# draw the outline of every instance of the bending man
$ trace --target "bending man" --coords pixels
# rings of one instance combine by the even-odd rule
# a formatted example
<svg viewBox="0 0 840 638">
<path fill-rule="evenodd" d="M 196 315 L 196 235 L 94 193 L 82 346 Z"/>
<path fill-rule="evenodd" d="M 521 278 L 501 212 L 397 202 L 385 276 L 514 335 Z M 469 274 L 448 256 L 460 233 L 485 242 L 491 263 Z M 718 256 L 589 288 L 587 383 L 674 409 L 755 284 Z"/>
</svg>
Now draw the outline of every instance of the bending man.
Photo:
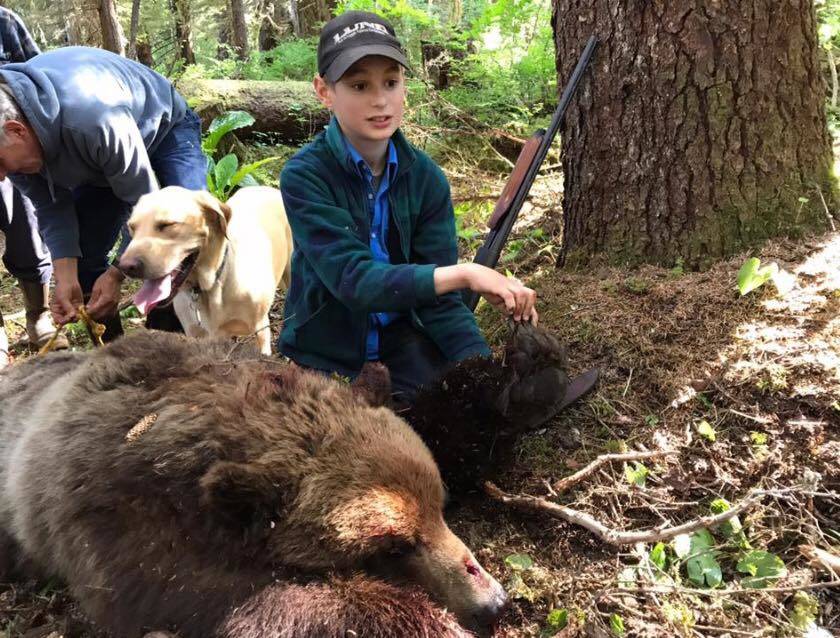
<svg viewBox="0 0 840 638">
<path fill-rule="evenodd" d="M 107 326 L 106 340 L 122 334 L 117 308 L 123 274 L 107 259 L 134 204 L 141 196 L 162 186 L 177 185 L 197 191 L 206 187 L 206 160 L 200 148 L 200 121 L 166 78 L 138 63 L 103 50 L 73 46 L 42 54 L 24 64 L 12 64 L 0 69 L 0 178 L 9 173 L 14 183 L 34 202 L 42 234 L 52 256 L 56 286 L 51 308 L 55 323 L 62 324 L 75 320 L 77 307 L 88 300 L 88 312 Z"/>
</svg>

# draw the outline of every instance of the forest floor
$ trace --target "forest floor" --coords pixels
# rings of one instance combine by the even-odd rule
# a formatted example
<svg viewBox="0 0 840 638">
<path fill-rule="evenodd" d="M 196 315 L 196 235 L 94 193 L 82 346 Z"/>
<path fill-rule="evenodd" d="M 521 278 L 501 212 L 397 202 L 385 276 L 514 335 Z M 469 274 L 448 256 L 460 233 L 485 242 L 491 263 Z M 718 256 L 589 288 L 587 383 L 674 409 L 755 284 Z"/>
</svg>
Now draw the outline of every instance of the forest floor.
<svg viewBox="0 0 840 638">
<path fill-rule="evenodd" d="M 542 187 L 518 231 L 516 249 L 505 265 L 538 291 L 541 323 L 567 344 L 574 373 L 596 366 L 603 372 L 597 391 L 541 429 L 519 439 L 511 465 L 502 469 L 496 483 L 507 492 L 534 496 L 584 512 L 614 530 L 656 530 L 705 516 L 750 498 L 753 490 L 763 491 L 730 523 L 673 540 L 614 546 L 581 527 L 537 511 L 522 512 L 482 494 L 452 508 L 446 518 L 484 565 L 507 586 L 513 600 L 496 633 L 501 637 L 550 636 L 753 636 L 840 635 L 840 576 L 818 559 L 819 550 L 840 555 L 840 233 L 798 241 L 773 241 L 757 254 L 763 262 L 774 261 L 789 274 L 784 295 L 771 282 L 741 298 L 736 287 L 737 272 L 748 255 L 739 255 L 704 272 L 684 272 L 682 267 L 561 271 L 553 269 L 559 212 L 552 207 L 554 189 Z M 98 635 L 57 583 L 0 583 L 0 638 L 91 638 Z M 26 356 L 18 292 L 7 273 L 0 273 L 0 301 L 17 357 Z M 628 463 L 608 463 L 559 494 L 551 486 L 603 454 L 655 450 L 664 455 Z M 507 330 L 491 308 L 479 308 L 479 320 L 494 345 L 501 346 Z M 455 198 L 481 195 L 456 181 Z M 82 331 L 71 332 L 73 346 L 88 347 Z"/>
</svg>

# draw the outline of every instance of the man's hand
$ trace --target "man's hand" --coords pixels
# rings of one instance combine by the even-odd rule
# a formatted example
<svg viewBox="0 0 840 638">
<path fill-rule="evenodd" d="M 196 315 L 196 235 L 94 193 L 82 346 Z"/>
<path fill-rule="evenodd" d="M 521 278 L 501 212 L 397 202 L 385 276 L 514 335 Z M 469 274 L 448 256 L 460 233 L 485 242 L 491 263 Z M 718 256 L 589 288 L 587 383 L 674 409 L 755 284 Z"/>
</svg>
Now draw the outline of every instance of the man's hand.
<svg viewBox="0 0 840 638">
<path fill-rule="evenodd" d="M 55 325 L 63 325 L 77 320 L 77 308 L 83 304 L 83 296 L 77 273 L 77 258 L 60 258 L 53 261 L 55 284 L 55 290 L 50 301 L 50 309 Z"/>
<path fill-rule="evenodd" d="M 435 269 L 435 289 L 438 294 L 444 294 L 453 290 L 468 288 L 486 298 L 488 302 L 505 314 L 511 315 L 515 321 L 525 321 L 536 325 L 538 321 L 538 314 L 535 308 L 536 292 L 525 286 L 518 279 L 505 276 L 487 267 L 473 263 L 467 263 Z"/>
<path fill-rule="evenodd" d="M 107 271 L 100 276 L 95 282 L 92 291 L 90 299 L 87 305 L 87 311 L 93 319 L 102 320 L 117 313 L 120 296 L 121 284 L 125 277 L 116 267 L 110 267 Z"/>
</svg>

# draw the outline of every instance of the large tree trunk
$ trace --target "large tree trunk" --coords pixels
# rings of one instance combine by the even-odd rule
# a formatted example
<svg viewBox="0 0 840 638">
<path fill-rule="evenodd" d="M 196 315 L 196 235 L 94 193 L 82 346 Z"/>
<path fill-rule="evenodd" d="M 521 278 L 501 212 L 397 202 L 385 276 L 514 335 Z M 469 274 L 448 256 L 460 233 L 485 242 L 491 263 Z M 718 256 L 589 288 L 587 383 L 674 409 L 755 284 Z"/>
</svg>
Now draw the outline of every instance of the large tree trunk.
<svg viewBox="0 0 840 638">
<path fill-rule="evenodd" d="M 125 55 L 123 33 L 118 19 L 115 0 L 99 0 L 99 4 L 98 8 L 99 12 L 102 36 L 102 44 L 104 48 L 120 55 Z"/>
<path fill-rule="evenodd" d="M 231 20 L 231 40 L 238 59 L 246 59 L 248 56 L 248 34 L 244 3 L 243 0 L 228 0 Z"/>
<path fill-rule="evenodd" d="M 559 83 L 566 82 L 589 34 L 597 34 L 602 43 L 567 116 L 563 143 L 565 179 L 563 264 L 586 264 L 594 254 L 611 263 L 673 263 L 680 258 L 693 267 L 703 267 L 715 259 L 758 245 L 771 236 L 795 235 L 828 225 L 818 188 L 831 205 L 835 200 L 831 150 L 824 112 L 825 87 L 820 72 L 814 10 L 811 0 L 763 0 L 711 3 L 700 0 L 595 0 L 587 4 L 572 0 L 553 0 Z"/>
<path fill-rule="evenodd" d="M 322 129 L 329 120 L 329 112 L 323 108 L 314 96 L 309 82 L 286 81 L 181 80 L 176 83 L 177 90 L 187 99 L 201 119 L 205 130 L 215 117 L 228 110 L 245 110 L 257 120 L 251 127 L 237 130 L 236 135 L 244 140 L 256 133 L 270 133 L 281 143 L 300 144 Z"/>
<path fill-rule="evenodd" d="M 175 32 L 179 54 L 180 58 L 187 64 L 196 64 L 195 56 L 192 45 L 191 30 L 191 13 L 190 0 L 171 0 L 171 4 L 174 15 Z"/>
</svg>

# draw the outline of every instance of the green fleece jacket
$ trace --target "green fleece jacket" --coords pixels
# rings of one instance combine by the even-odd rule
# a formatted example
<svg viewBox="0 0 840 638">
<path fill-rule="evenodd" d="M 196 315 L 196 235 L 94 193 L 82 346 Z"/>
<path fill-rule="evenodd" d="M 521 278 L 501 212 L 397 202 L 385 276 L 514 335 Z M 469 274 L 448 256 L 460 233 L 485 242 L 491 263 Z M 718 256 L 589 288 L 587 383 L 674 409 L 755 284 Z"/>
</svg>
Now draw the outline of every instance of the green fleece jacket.
<svg viewBox="0 0 840 638">
<path fill-rule="evenodd" d="M 448 182 L 439 167 L 424 153 L 410 144 L 398 130 L 392 138 L 398 154 L 398 172 L 388 194 L 391 215 L 388 242 L 391 264 L 375 261 L 369 245 L 370 215 L 363 184 L 349 157 L 338 122 L 333 118 L 328 128 L 287 162 L 279 180 L 294 239 L 291 283 L 285 300 L 284 323 L 277 349 L 301 365 L 355 377 L 366 360 L 366 339 L 369 313 L 392 311 L 408 313 L 415 325 L 427 333 L 450 361 L 489 355 L 489 349 L 476 324 L 474 316 L 462 302 L 460 291 L 438 296 L 434 291 L 433 269 L 458 263 L 454 215 Z"/>
</svg>

